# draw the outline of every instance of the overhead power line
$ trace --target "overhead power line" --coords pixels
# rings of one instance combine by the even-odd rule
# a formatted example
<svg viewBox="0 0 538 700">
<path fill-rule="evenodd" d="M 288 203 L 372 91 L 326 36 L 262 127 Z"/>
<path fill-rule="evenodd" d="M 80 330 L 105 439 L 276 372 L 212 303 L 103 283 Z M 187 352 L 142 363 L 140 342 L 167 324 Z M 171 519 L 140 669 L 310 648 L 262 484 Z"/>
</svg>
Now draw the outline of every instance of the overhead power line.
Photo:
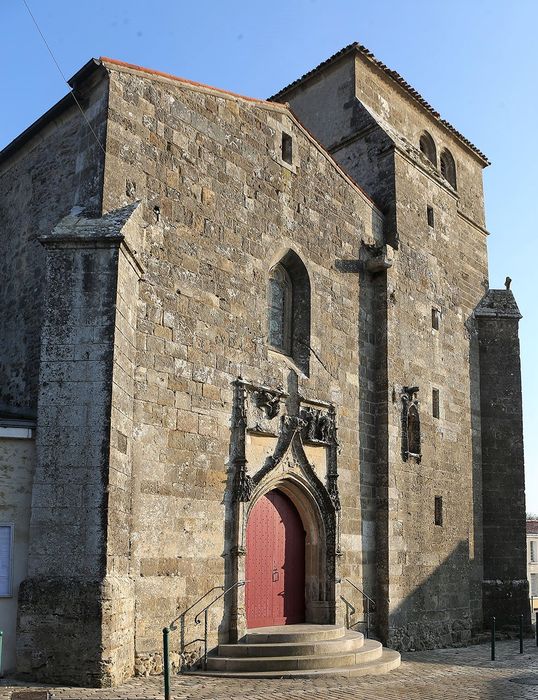
<svg viewBox="0 0 538 700">
<path fill-rule="evenodd" d="M 55 57 L 53 52 L 43 33 L 26 0 L 22 0 L 32 20 L 44 43 L 55 65 L 63 80 L 68 86 L 70 90 L 70 93 L 73 99 L 81 113 L 83 118 L 91 132 L 97 144 L 105 156 L 106 153 L 104 148 L 96 133 L 88 119 L 81 105 L 63 72 L 58 62 Z"/>
</svg>

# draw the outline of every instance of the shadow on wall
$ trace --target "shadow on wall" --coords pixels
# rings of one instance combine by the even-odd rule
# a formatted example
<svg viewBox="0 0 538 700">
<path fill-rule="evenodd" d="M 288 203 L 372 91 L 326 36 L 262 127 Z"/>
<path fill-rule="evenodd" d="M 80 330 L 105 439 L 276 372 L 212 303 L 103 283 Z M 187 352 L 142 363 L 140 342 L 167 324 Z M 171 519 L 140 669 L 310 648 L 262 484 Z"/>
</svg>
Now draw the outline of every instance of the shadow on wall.
<svg viewBox="0 0 538 700">
<path fill-rule="evenodd" d="M 423 569 L 425 578 L 414 590 L 399 601 L 391 600 L 387 642 L 389 646 L 404 651 L 438 648 L 468 643 L 471 638 L 471 619 L 469 603 L 469 545 L 467 540 L 461 540 L 449 556 L 429 576 L 425 575 L 430 566 L 426 564 L 429 552 L 415 553 L 415 559 L 423 557 L 424 565 L 417 564 L 413 565 L 413 573 Z M 401 578 L 404 586 L 409 579 L 404 567 Z"/>
<path fill-rule="evenodd" d="M 472 621 L 469 592 L 471 584 L 469 574 L 473 562 L 469 557 L 469 546 L 467 540 L 462 540 L 448 557 L 420 584 L 394 607 L 390 615 L 387 641 L 389 646 L 404 651 L 431 649 L 469 644 L 472 636 Z M 528 614 L 528 604 L 521 610 L 516 610 L 510 601 L 505 602 L 499 601 L 498 617 L 502 618 L 508 605 L 513 621 L 513 629 L 518 630 L 519 614 Z M 488 620 L 484 624 L 488 630 Z M 402 578 L 405 580 L 405 569 Z M 391 606 L 396 602 L 392 599 Z"/>
</svg>

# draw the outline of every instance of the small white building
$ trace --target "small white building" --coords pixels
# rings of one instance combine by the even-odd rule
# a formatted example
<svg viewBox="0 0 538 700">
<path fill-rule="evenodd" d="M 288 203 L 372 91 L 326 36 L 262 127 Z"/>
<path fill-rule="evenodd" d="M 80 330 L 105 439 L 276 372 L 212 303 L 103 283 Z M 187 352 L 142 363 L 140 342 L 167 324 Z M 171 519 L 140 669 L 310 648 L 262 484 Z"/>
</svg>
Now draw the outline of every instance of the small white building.
<svg viewBox="0 0 538 700">
<path fill-rule="evenodd" d="M 35 421 L 30 419 L 1 412 L 0 417 L 0 629 L 2 633 L 2 650 L 1 669 L 2 673 L 15 671 L 16 665 L 16 635 L 18 591 L 20 582 L 27 577 L 27 569 L 30 515 L 33 477 L 35 461 L 35 450 L 34 435 Z"/>
<path fill-rule="evenodd" d="M 538 611 L 538 520 L 527 520 L 526 525 L 527 553 L 527 573 L 529 584 L 529 593 L 531 601 L 531 609 Z"/>
</svg>

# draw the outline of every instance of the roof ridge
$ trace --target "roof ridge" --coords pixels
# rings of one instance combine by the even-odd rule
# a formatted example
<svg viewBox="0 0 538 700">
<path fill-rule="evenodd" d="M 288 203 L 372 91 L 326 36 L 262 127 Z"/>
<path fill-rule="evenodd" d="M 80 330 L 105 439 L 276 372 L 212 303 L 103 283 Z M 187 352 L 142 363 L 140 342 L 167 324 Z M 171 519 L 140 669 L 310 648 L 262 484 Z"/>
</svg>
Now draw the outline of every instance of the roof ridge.
<svg viewBox="0 0 538 700">
<path fill-rule="evenodd" d="M 221 88 L 195 81 L 185 78 L 161 71 L 156 70 L 111 58 L 102 56 L 98 59 L 104 64 L 110 64 L 137 71 L 142 71 L 151 75 L 165 78 L 186 84 L 211 90 L 227 95 L 245 100 L 251 102 L 275 106 L 275 102 L 266 99 L 253 97 L 248 96 Z"/>
<path fill-rule="evenodd" d="M 490 162 L 485 154 L 451 124 L 441 117 L 440 113 L 414 88 L 396 71 L 391 69 L 374 55 L 369 49 L 357 42 L 353 42 L 337 52 L 300 77 L 295 80 L 270 97 L 269 101 L 277 101 L 290 90 L 322 71 L 324 68 L 342 58 L 354 50 L 367 58 L 390 78 L 406 91 L 409 95 L 434 117 L 448 130 L 452 133 L 489 166 Z"/>
</svg>

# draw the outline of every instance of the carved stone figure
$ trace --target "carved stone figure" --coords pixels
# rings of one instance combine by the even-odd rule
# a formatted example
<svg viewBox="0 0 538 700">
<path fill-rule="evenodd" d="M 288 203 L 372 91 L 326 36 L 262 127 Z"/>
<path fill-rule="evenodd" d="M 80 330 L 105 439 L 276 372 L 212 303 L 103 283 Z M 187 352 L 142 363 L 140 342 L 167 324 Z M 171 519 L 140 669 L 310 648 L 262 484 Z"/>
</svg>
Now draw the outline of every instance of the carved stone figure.
<svg viewBox="0 0 538 700">
<path fill-rule="evenodd" d="M 411 387 L 403 387 L 401 396 L 402 404 L 402 457 L 405 462 L 410 458 L 415 459 L 419 464 L 421 460 L 421 439 L 420 426 L 419 403 L 416 395 L 420 389 L 416 386 Z"/>
</svg>

